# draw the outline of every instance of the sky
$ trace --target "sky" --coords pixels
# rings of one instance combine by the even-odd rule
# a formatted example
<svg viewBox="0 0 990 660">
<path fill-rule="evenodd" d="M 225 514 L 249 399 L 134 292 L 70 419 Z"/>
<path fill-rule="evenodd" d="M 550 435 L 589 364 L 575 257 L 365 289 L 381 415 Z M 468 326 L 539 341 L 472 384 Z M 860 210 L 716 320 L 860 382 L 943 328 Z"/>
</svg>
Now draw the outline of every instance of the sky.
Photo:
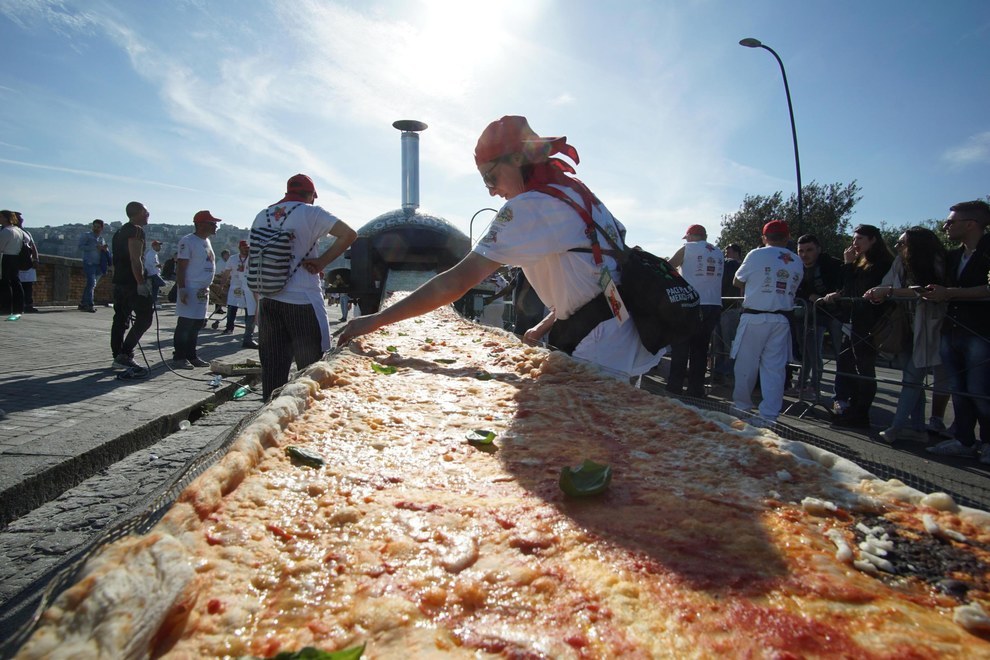
<svg viewBox="0 0 990 660">
<path fill-rule="evenodd" d="M 522 115 L 543 136 L 565 135 L 581 154 L 577 174 L 627 227 L 629 241 L 668 257 L 676 250 L 688 225 L 703 224 L 715 240 L 724 216 L 739 209 L 745 195 L 796 191 L 794 149 L 781 71 L 769 50 L 742 48 L 738 40 L 753 36 L 774 49 L 783 60 L 792 96 L 803 182 L 858 182 L 863 191 L 852 222 L 896 226 L 944 217 L 952 203 L 990 195 L 990 2 L 981 0 L 502 0 L 498 3 L 469 0 L 115 0 L 0 0 L 0 207 L 22 211 L 28 227 L 124 219 L 124 205 L 133 199 L 147 204 L 152 223 L 187 224 L 201 208 L 239 227 L 248 227 L 259 209 L 280 199 L 287 177 L 302 171 L 315 179 L 320 204 L 355 228 L 401 206 L 400 134 L 391 122 L 410 118 L 428 123 L 420 142 L 420 210 L 441 216 L 477 240 L 503 200 L 489 197 L 473 161 L 473 147 L 486 124 L 506 114 Z"/>
</svg>

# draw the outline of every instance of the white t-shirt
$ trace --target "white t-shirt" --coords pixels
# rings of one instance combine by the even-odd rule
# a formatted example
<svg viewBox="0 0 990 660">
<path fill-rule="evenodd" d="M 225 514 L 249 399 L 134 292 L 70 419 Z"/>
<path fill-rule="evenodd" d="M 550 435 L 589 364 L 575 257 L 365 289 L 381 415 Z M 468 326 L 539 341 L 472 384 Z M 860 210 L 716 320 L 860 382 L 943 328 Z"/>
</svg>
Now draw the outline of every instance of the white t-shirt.
<svg viewBox="0 0 990 660">
<path fill-rule="evenodd" d="M 319 238 L 326 236 L 338 221 L 336 217 L 320 206 L 291 201 L 277 204 L 270 207 L 270 215 L 266 213 L 269 209 L 262 210 L 256 217 L 251 227 L 266 227 L 270 216 L 272 227 L 283 223 L 283 219 L 276 220 L 276 207 L 282 207 L 288 215 L 284 220 L 284 228 L 293 232 L 292 249 L 292 266 L 295 270 L 284 288 L 279 293 L 262 296 L 290 304 L 311 304 L 310 294 L 314 292 L 322 299 L 321 281 L 318 274 L 311 273 L 299 265 L 302 260 L 318 257 L 317 242 Z"/>
<path fill-rule="evenodd" d="M 160 275 L 161 270 L 158 258 L 158 251 L 154 250 L 154 248 L 148 248 L 144 256 L 144 266 L 145 274 L 151 276 L 156 275 Z"/>
<path fill-rule="evenodd" d="M 531 191 L 517 196 L 505 203 L 473 250 L 480 255 L 503 264 L 521 267 L 526 277 L 546 306 L 555 308 L 558 318 L 564 320 L 602 291 L 599 282 L 600 268 L 595 264 L 591 253 L 567 251 L 573 248 L 590 248 L 590 242 L 585 233 L 585 224 L 579 215 L 566 203 L 543 193 Z M 592 218 L 621 245 L 617 234 L 625 230 L 603 205 L 593 209 Z M 614 275 L 617 284 L 620 280 L 614 260 L 605 254 L 604 263 Z M 565 192 L 580 204 L 580 199 L 571 189 L 563 188 Z M 598 237 L 603 250 L 611 249 L 605 238 Z"/>
<path fill-rule="evenodd" d="M 573 208 L 564 202 L 544 193 L 530 191 L 508 200 L 495 217 L 484 235 L 473 249 L 475 253 L 502 264 L 521 267 L 527 279 L 546 306 L 555 308 L 558 319 L 564 319 L 602 292 L 599 282 L 600 268 L 594 262 L 592 254 L 587 252 L 568 252 L 572 248 L 590 248 L 590 242 L 585 233 L 585 223 Z M 646 372 L 659 361 L 664 352 L 652 355 L 643 347 L 632 321 L 621 323 L 612 318 L 598 325 L 574 350 L 573 357 L 595 363 L 617 376 L 635 376 Z M 620 235 L 625 229 L 602 204 L 592 210 L 592 218 L 622 246 Z M 604 264 L 612 273 L 617 284 L 621 280 L 612 257 L 603 254 Z M 598 236 L 603 251 L 612 249 L 605 238 Z M 571 189 L 561 188 L 577 202 L 582 202 Z"/>
<path fill-rule="evenodd" d="M 803 277 L 803 264 L 797 255 L 786 248 L 769 246 L 749 251 L 735 277 L 746 284 L 743 305 L 744 309 L 767 312 L 793 310 L 795 295 Z M 787 322 L 786 318 L 776 315 L 783 322 Z"/>
<path fill-rule="evenodd" d="M 710 243 L 703 241 L 686 242 L 683 248 L 683 262 L 679 269 L 684 279 L 698 291 L 701 305 L 716 305 L 721 306 L 721 290 L 724 265 L 724 259 L 722 251 Z"/>
<path fill-rule="evenodd" d="M 8 225 L 0 228 L 0 253 L 7 255 L 18 255 L 22 247 L 24 240 L 24 231 L 14 225 Z"/>
<path fill-rule="evenodd" d="M 201 238 L 194 234 L 188 234 L 179 241 L 178 248 L 178 260 L 189 260 L 185 272 L 185 284 L 186 288 L 201 287 L 208 287 L 213 281 L 216 270 L 216 258 L 208 238 Z"/>
</svg>

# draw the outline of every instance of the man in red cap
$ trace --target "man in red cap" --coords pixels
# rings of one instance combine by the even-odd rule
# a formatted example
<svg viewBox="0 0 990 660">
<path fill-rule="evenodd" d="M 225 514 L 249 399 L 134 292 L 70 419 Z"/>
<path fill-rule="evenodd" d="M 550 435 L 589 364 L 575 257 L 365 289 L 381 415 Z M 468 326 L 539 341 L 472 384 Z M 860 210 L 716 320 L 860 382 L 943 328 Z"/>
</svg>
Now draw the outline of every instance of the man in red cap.
<svg viewBox="0 0 990 660">
<path fill-rule="evenodd" d="M 730 357 L 735 358 L 733 404 L 737 410 L 749 414 L 753 406 L 752 393 L 758 376 L 761 384 L 762 401 L 759 406 L 759 416 L 763 422 L 775 423 L 782 406 L 787 365 L 791 356 L 790 316 L 794 306 L 795 295 L 803 277 L 803 265 L 798 256 L 786 248 L 790 235 L 786 222 L 776 220 L 766 223 L 763 229 L 763 247 L 749 252 L 736 274 L 734 283 L 743 289 L 743 310 Z"/>
<path fill-rule="evenodd" d="M 688 381 L 687 396 L 702 398 L 706 396 L 704 385 L 712 336 L 719 320 L 722 307 L 721 296 L 724 256 L 721 250 L 707 241 L 707 232 L 704 226 L 698 224 L 689 226 L 683 238 L 686 242 L 669 261 L 670 265 L 678 268 L 685 279 L 699 293 L 702 315 L 702 323 L 699 330 L 693 337 L 671 346 L 671 363 L 666 389 L 676 396 L 682 393 L 685 375 Z"/>
<path fill-rule="evenodd" d="M 194 231 L 179 240 L 176 267 L 176 286 L 178 290 L 176 305 L 177 322 L 174 333 L 174 349 L 172 367 L 178 369 L 189 369 L 208 366 L 208 362 L 199 358 L 197 354 L 198 333 L 205 326 L 209 307 L 209 289 L 216 272 L 216 257 L 209 238 L 216 234 L 218 223 L 222 221 L 206 210 L 194 214 Z"/>
<path fill-rule="evenodd" d="M 262 366 L 263 400 L 268 401 L 275 390 L 287 383 L 293 360 L 299 370 L 318 360 L 330 347 L 329 323 L 322 293 L 320 274 L 353 243 L 357 235 L 353 229 L 323 208 L 314 204 L 318 196 L 312 179 L 302 173 L 288 178 L 285 197 L 258 213 L 252 225 L 252 230 L 280 228 L 291 233 L 291 271 L 281 291 L 261 295 L 258 302 L 259 340 L 259 355 Z M 321 254 L 318 249 L 318 240 L 328 235 L 335 239 Z"/>
<path fill-rule="evenodd" d="M 610 289 L 604 270 L 608 270 L 617 285 L 620 277 L 603 231 L 621 246 L 625 229 L 583 183 L 571 175 L 576 172 L 569 162 L 553 156 L 561 154 L 578 164 L 578 151 L 563 137 L 540 137 L 530 128 L 524 116 L 505 116 L 489 125 L 478 140 L 474 155 L 478 170 L 490 195 L 507 199 L 482 238 L 462 261 L 429 281 L 407 297 L 375 314 L 352 319 L 338 338 L 341 344 L 391 323 L 413 317 L 453 302 L 504 264 L 519 267 L 551 313 L 523 336 L 532 342 L 549 335 L 549 343 L 580 359 L 595 363 L 622 377 L 644 374 L 658 362 L 663 352 L 652 354 L 642 345 L 635 327 L 622 307 L 617 318 L 604 289 Z M 597 234 L 602 254 L 593 253 L 579 206 L 601 229 Z"/>
</svg>

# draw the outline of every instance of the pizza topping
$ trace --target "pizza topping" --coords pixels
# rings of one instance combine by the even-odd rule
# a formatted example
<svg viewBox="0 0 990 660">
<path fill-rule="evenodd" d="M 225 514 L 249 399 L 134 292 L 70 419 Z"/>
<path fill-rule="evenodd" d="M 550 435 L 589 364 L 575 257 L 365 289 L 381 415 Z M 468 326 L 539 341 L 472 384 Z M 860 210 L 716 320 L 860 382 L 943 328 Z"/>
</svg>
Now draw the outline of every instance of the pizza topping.
<svg viewBox="0 0 990 660">
<path fill-rule="evenodd" d="M 286 454 L 295 462 L 311 467 L 320 468 L 325 465 L 325 460 L 322 455 L 314 451 L 294 445 L 290 445 L 285 448 Z"/>
<path fill-rule="evenodd" d="M 483 445 L 489 445 L 495 440 L 496 434 L 492 431 L 485 429 L 478 429 L 466 434 L 466 438 L 469 443 Z"/>
<path fill-rule="evenodd" d="M 385 375 L 391 375 L 397 373 L 397 367 L 389 365 L 388 366 L 373 362 L 371 365 L 371 369 L 377 373 Z"/>
<path fill-rule="evenodd" d="M 834 503 L 813 497 L 806 497 L 800 502 L 805 511 L 813 515 L 822 516 L 837 512 L 838 508 Z"/>
<path fill-rule="evenodd" d="M 966 542 L 966 537 L 960 533 L 939 526 L 930 514 L 925 514 L 921 517 L 926 532 L 933 536 L 960 542 Z"/>
<path fill-rule="evenodd" d="M 596 495 L 605 491 L 611 482 L 612 474 L 612 468 L 608 465 L 600 464 L 590 460 L 586 460 L 579 466 L 562 468 L 560 473 L 559 482 L 560 489 L 568 495 L 578 497 Z"/>
<path fill-rule="evenodd" d="M 986 633 L 990 631 L 990 618 L 980 605 L 979 603 L 971 603 L 955 608 L 952 620 L 967 630 L 974 632 Z"/>
</svg>

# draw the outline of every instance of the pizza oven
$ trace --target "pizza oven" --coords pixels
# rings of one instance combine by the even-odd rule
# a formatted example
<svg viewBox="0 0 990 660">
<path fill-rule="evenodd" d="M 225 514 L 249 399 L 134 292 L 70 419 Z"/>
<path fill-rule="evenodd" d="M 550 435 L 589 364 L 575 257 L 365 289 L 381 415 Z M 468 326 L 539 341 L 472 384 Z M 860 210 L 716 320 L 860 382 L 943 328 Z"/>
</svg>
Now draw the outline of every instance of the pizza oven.
<svg viewBox="0 0 990 660">
<path fill-rule="evenodd" d="M 359 306 L 362 314 L 378 312 L 383 295 L 388 291 L 409 290 L 434 274 L 448 269 L 457 263 L 470 249 L 470 239 L 445 219 L 419 210 L 419 172 L 418 155 L 419 133 L 428 127 L 425 123 L 413 120 L 401 120 L 393 123 L 393 127 L 401 131 L 402 161 L 402 207 L 378 216 L 359 229 L 357 238 L 348 251 L 347 256 L 350 261 L 349 293 Z"/>
</svg>

